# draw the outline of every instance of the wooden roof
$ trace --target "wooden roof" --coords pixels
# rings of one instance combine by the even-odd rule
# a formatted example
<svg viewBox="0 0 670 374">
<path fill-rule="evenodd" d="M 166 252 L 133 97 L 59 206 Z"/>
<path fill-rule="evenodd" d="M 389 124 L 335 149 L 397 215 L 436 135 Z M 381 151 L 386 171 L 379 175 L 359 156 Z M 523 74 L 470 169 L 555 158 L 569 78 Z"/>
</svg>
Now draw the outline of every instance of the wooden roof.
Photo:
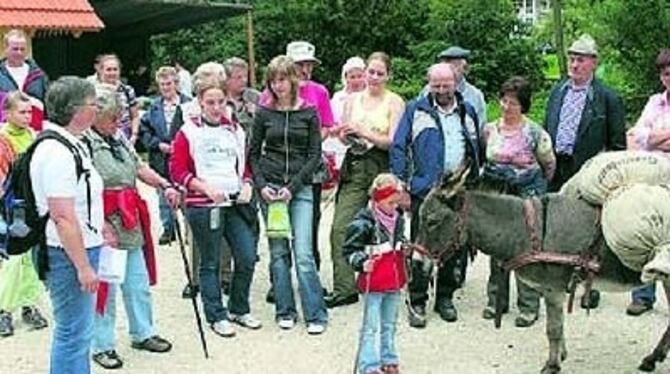
<svg viewBox="0 0 670 374">
<path fill-rule="evenodd" d="M 108 32 L 118 38 L 131 37 L 141 34 L 150 35 L 168 32 L 202 23 L 239 15 L 251 9 L 249 4 L 202 0 L 91 0 L 91 4 L 95 9 L 96 13 L 104 20 Z"/>
<path fill-rule="evenodd" d="M 34 31 L 63 32 L 71 32 L 76 35 L 80 34 L 85 31 L 98 31 L 105 27 L 103 23 L 87 0 L 1 0 L 0 5 L 0 28 L 19 28 Z"/>
</svg>

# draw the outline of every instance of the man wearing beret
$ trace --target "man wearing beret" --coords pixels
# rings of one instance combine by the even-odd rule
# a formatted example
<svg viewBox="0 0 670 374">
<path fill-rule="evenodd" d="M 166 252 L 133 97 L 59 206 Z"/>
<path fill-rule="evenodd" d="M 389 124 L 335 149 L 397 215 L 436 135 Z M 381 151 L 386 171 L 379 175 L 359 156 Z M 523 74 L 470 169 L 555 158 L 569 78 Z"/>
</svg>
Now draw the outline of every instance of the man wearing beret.
<svg viewBox="0 0 670 374">
<path fill-rule="evenodd" d="M 626 149 L 625 131 L 624 104 L 617 94 L 594 76 L 598 60 L 598 54 L 596 44 L 592 37 L 586 34 L 575 41 L 568 50 L 569 71 L 568 78 L 561 81 L 552 89 L 548 100 L 544 125 L 551 138 L 557 158 L 557 169 L 549 187 L 550 191 L 558 191 L 565 182 L 576 173 L 585 162 L 601 151 L 622 150 Z M 590 297 L 582 297 L 582 307 L 597 307 L 600 294 L 593 289 Z"/>
</svg>

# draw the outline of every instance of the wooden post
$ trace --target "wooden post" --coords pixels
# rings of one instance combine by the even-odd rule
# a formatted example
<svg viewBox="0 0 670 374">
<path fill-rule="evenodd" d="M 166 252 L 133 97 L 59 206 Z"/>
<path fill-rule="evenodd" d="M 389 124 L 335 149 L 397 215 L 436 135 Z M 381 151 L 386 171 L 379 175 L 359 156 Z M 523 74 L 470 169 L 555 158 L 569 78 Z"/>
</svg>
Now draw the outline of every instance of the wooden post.
<svg viewBox="0 0 670 374">
<path fill-rule="evenodd" d="M 254 48 L 254 39 L 253 16 L 253 10 L 249 9 L 247 12 L 247 43 L 248 49 L 249 79 L 249 86 L 255 88 L 256 82 L 256 70 Z"/>
<path fill-rule="evenodd" d="M 553 13 L 554 30 L 555 38 L 555 49 L 557 54 L 561 78 L 565 78 L 567 75 L 567 64 L 564 46 L 563 24 L 562 21 L 562 7 L 561 0 L 552 0 L 551 2 Z"/>
</svg>

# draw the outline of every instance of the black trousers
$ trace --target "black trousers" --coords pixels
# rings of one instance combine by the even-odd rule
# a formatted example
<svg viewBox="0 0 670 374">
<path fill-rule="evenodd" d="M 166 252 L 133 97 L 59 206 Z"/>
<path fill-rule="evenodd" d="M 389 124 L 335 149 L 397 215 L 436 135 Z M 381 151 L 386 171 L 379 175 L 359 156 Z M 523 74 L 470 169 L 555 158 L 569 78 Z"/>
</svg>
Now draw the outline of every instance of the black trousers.
<svg viewBox="0 0 670 374">
<path fill-rule="evenodd" d="M 465 281 L 468 258 L 468 254 L 465 249 L 461 249 L 445 262 L 440 265 L 437 270 L 436 291 L 436 297 L 437 301 L 444 299 L 452 299 L 454 293 L 457 289 L 461 288 Z M 429 298 L 428 292 L 432 267 L 421 261 L 412 260 L 411 269 L 411 279 L 408 286 L 410 295 L 410 301 L 412 305 L 416 305 L 425 306 Z M 419 219 L 419 209 L 423 201 L 419 199 L 412 198 L 411 211 L 412 215 L 411 224 L 411 241 L 415 240 L 421 223 Z"/>
</svg>

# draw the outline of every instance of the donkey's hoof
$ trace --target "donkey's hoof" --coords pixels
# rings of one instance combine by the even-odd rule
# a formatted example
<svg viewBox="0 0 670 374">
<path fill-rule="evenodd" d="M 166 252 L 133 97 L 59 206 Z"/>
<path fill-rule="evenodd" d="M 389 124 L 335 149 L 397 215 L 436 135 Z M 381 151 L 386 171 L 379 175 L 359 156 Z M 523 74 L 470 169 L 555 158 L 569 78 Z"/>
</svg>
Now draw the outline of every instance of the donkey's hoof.
<svg viewBox="0 0 670 374">
<path fill-rule="evenodd" d="M 568 354 L 567 350 L 562 350 L 560 354 L 560 358 L 561 362 L 565 361 L 567 359 L 568 355 Z"/>
<path fill-rule="evenodd" d="M 656 363 L 654 359 L 645 358 L 639 366 L 638 368 L 640 371 L 647 372 L 653 372 L 655 369 Z"/>
<path fill-rule="evenodd" d="M 551 363 L 552 364 L 548 363 L 542 368 L 541 374 L 557 374 L 561 372 L 561 368 L 560 365 Z"/>
</svg>

